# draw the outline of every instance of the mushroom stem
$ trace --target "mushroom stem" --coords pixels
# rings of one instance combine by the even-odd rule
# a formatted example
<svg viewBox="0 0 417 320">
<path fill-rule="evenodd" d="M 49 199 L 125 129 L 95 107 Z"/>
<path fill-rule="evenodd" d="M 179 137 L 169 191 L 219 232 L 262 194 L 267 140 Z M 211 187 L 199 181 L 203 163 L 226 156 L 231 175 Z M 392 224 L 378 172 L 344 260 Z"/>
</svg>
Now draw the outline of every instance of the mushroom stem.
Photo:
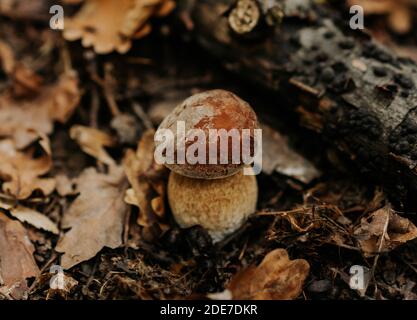
<svg viewBox="0 0 417 320">
<path fill-rule="evenodd" d="M 256 177 L 252 175 L 243 175 L 243 171 L 232 176 L 221 179 L 210 180 L 190 178 L 171 172 L 169 177 L 168 186 L 168 199 L 174 218 L 181 227 L 186 228 L 196 225 L 200 225 L 208 231 L 214 242 L 218 242 L 228 235 L 237 230 L 256 209 L 258 189 Z"/>
</svg>

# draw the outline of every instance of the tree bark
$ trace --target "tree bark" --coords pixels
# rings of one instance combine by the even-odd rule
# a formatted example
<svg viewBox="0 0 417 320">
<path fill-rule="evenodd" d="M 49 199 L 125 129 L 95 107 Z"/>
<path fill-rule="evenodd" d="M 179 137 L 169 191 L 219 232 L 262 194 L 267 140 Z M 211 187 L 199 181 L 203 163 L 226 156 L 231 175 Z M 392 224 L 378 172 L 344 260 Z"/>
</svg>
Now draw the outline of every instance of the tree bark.
<svg viewBox="0 0 417 320">
<path fill-rule="evenodd" d="M 310 0 L 277 0 L 256 2 L 260 13 L 259 17 L 244 6 L 238 7 L 239 2 L 254 2 L 259 0 L 199 0 L 188 3 L 196 39 L 205 49 L 220 60 L 226 68 L 259 85 L 276 93 L 278 109 L 271 111 L 279 113 L 280 108 L 287 107 L 299 114 L 302 125 L 318 132 L 357 163 L 361 171 L 370 174 L 410 199 L 417 189 L 417 91 L 417 65 L 409 59 L 398 57 L 385 48 L 375 43 L 363 31 L 349 29 L 349 22 L 339 17 L 339 13 L 327 5 L 322 5 Z M 250 11 L 246 20 L 234 10 Z M 237 22 L 229 17 L 233 14 Z M 258 20 L 255 27 L 252 20 Z"/>
</svg>

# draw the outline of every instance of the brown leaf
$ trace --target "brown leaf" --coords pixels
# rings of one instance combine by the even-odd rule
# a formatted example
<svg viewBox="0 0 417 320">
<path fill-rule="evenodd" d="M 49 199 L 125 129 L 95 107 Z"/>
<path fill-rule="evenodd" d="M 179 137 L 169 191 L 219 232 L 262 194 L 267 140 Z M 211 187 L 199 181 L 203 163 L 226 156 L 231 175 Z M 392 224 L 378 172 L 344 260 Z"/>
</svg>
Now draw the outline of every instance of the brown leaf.
<svg viewBox="0 0 417 320">
<path fill-rule="evenodd" d="M 74 187 L 74 180 L 63 174 L 59 174 L 55 176 L 56 184 L 56 190 L 60 196 L 64 197 L 70 195 L 74 195 L 77 193 Z"/>
<path fill-rule="evenodd" d="M 393 30 L 394 31 L 399 34 L 404 34 L 410 31 L 413 25 L 413 17 L 411 13 L 411 9 L 409 7 L 405 6 L 399 6 L 389 14 L 388 21 L 389 24 Z"/>
<path fill-rule="evenodd" d="M 155 163 L 154 158 L 154 130 L 150 129 L 144 133 L 138 145 L 136 153 L 130 149 L 126 152 L 123 162 L 123 166 L 127 177 L 133 190 L 129 189 L 126 194 L 125 201 L 130 204 L 135 205 L 139 208 L 138 224 L 148 227 L 155 223 L 159 218 L 163 218 L 165 213 L 164 200 L 166 189 L 166 185 L 164 179 L 166 172 L 166 168 Z M 164 229 L 163 224 L 158 224 Z"/>
<path fill-rule="evenodd" d="M 108 134 L 104 132 L 94 128 L 77 125 L 73 125 L 70 130 L 70 137 L 76 141 L 84 152 L 94 157 L 103 163 L 109 165 L 115 165 L 115 162 L 111 156 L 107 152 L 103 147 L 110 147 L 115 146 L 116 142 L 114 138 Z"/>
<path fill-rule="evenodd" d="M 263 172 L 270 175 L 275 171 L 279 173 L 296 179 L 304 183 L 308 183 L 320 176 L 320 172 L 315 168 L 313 164 L 292 149 L 289 145 L 286 137 L 283 136 L 278 132 L 266 125 L 262 124 L 262 132 L 263 144 L 262 148 L 263 152 L 262 156 L 263 166 L 262 168 Z"/>
<path fill-rule="evenodd" d="M 0 163 L 0 179 L 5 181 L 2 186 L 4 192 L 18 199 L 26 199 L 36 190 L 40 190 L 44 195 L 48 195 L 55 189 L 55 180 L 51 178 L 43 178 L 41 177 L 51 169 L 52 161 L 50 154 L 46 152 L 42 155 L 36 158 L 34 156 L 35 148 L 33 147 L 25 151 L 18 151 L 14 143 L 9 139 L 0 140 L 0 159 L 3 159 Z"/>
<path fill-rule="evenodd" d="M 62 222 L 62 228 L 72 228 L 59 240 L 56 250 L 64 253 L 61 259 L 61 264 L 63 268 L 67 269 L 81 262 L 89 259 L 95 256 L 103 247 L 116 248 L 122 244 L 122 234 L 124 221 L 128 208 L 123 200 L 123 196 L 126 189 L 126 180 L 122 169 L 118 167 L 110 167 L 109 174 L 98 173 L 95 168 L 87 168 L 77 179 L 78 190 L 80 194 L 65 213 Z"/>
<path fill-rule="evenodd" d="M 111 0 L 86 0 L 83 6 L 75 16 L 66 20 L 66 24 L 64 32 L 64 38 L 68 40 L 75 40 L 82 39 L 82 45 L 86 47 L 92 46 L 95 52 L 102 54 L 106 54 L 116 50 L 120 53 L 125 53 L 131 48 L 131 38 L 134 36 L 143 36 L 150 32 L 150 26 L 147 21 L 153 16 L 161 13 L 166 14 L 170 12 L 174 6 L 174 1 L 170 0 L 121 0 L 117 1 Z"/>
<path fill-rule="evenodd" d="M 286 249 L 276 249 L 267 254 L 259 266 L 251 266 L 241 271 L 232 278 L 227 287 L 232 294 L 233 299 L 240 300 L 289 300 L 297 298 L 301 293 L 303 284 L 309 273 L 309 266 L 308 262 L 302 259 L 290 260 Z"/>
<path fill-rule="evenodd" d="M 28 237 L 25 228 L 17 221 L 9 219 L 4 213 L 0 212 L 0 285 L 6 286 L 7 290 L 13 298 L 19 299 L 23 298 L 28 289 L 26 279 L 30 277 L 36 277 L 39 273 L 39 269 L 32 255 L 34 251 L 34 248 Z"/>
<path fill-rule="evenodd" d="M 389 205 L 374 212 L 367 217 L 362 218 L 359 226 L 355 229 L 354 234 L 358 241 L 361 248 L 366 256 L 372 256 L 378 253 L 390 251 L 398 246 L 416 238 L 417 238 L 417 229 L 415 225 L 406 218 L 404 218 L 395 213 Z"/>
<path fill-rule="evenodd" d="M 58 228 L 55 223 L 51 221 L 48 217 L 37 211 L 33 209 L 20 205 L 14 206 L 11 201 L 7 201 L 0 198 L 0 208 L 9 211 L 9 213 L 20 221 L 24 223 L 25 222 L 30 224 L 36 228 L 48 231 L 54 234 L 58 234 L 59 232 Z"/>
<path fill-rule="evenodd" d="M 395 7 L 395 5 L 394 1 L 390 0 L 348 0 L 348 5 L 351 6 L 356 5 L 360 5 L 364 10 L 365 14 L 385 14 L 390 11 L 394 5 Z M 398 1 L 401 2 L 402 0 Z"/>
<path fill-rule="evenodd" d="M 77 86 L 78 82 L 77 76 L 71 72 L 61 76 L 58 82 L 41 88 L 38 95 L 31 99 L 15 99 L 10 93 L 6 93 L 0 96 L 0 133 L 0 137 L 8 137 L 13 138 L 18 149 L 25 148 L 39 137 L 39 132 L 48 135 L 53 131 L 53 121 L 65 123 L 72 114 L 79 102 L 80 98 L 80 92 Z"/>
</svg>

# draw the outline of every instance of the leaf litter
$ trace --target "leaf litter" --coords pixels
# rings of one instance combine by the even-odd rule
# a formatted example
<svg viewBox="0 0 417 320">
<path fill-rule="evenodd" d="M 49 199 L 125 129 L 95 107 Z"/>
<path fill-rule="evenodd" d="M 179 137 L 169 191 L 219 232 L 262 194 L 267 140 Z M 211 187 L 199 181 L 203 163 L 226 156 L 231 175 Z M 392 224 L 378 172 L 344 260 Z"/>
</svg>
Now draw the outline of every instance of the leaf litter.
<svg viewBox="0 0 417 320">
<path fill-rule="evenodd" d="M 153 157 L 153 131 L 149 118 L 156 127 L 166 112 L 185 96 L 212 87 L 227 87 L 236 81 L 200 60 L 196 66 L 192 56 L 168 46 L 158 37 L 157 47 L 148 47 L 154 52 L 171 52 L 164 58 L 137 58 L 132 42 L 151 33 L 150 18 L 167 15 L 175 7 L 172 0 L 128 0 L 120 2 L 91 0 L 69 1 L 65 3 L 79 4 L 80 8 L 67 22 L 63 37 L 69 40 L 81 39 L 81 44 L 100 54 L 116 51 L 126 55 L 117 57 L 89 55 L 77 42 L 70 44 L 39 26 L 25 25 L 17 33 L 12 21 L 0 19 L 0 69 L 0 122 L 0 299 L 48 299 L 57 298 L 72 299 L 137 298 L 144 299 L 189 298 L 267 299 L 378 298 L 415 298 L 416 220 L 402 205 L 391 201 L 389 192 L 329 168 L 324 152 L 313 157 L 293 148 L 291 132 L 284 124 L 264 126 L 267 149 L 263 174 L 259 175 L 260 193 L 259 210 L 238 232 L 219 244 L 213 245 L 205 231 L 199 226 L 180 230 L 173 220 L 166 204 L 166 189 L 167 170 L 155 163 Z M 359 293 L 349 288 L 349 267 L 360 264 L 370 272 L 368 287 Z M 41 8 L 28 1 L 19 2 L 23 19 L 42 21 Z M 51 288 L 49 282 L 53 277 L 48 268 L 56 263 L 65 268 L 63 289 Z M 41 33 L 43 41 L 34 55 L 24 43 Z M 414 4 L 404 1 L 395 5 L 401 14 L 414 15 Z M 407 19 L 388 24 L 394 31 L 410 32 Z M 83 153 L 90 155 L 76 163 L 76 171 L 58 164 L 57 157 L 64 163 L 78 159 Z M 153 28 L 164 37 L 170 34 L 169 26 Z M 13 11 L 3 5 L 0 14 L 11 18 Z M 228 88 L 245 96 L 245 89 L 238 86 Z M 251 97 L 246 95 L 255 107 L 260 96 Z M 84 72 L 85 63 L 97 71 Z M 89 10 L 100 12 L 91 19 Z M 115 18 L 105 25 L 109 15 Z M 147 47 L 149 43 L 137 41 Z"/>
<path fill-rule="evenodd" d="M 251 266 L 246 268 L 234 275 L 227 286 L 227 289 L 230 293 L 231 298 L 237 300 L 291 300 L 297 298 L 301 293 L 304 282 L 308 275 L 310 266 L 307 261 L 302 259 L 290 260 L 286 249 L 275 249 L 267 254 L 259 266 Z"/>
<path fill-rule="evenodd" d="M 52 160 L 50 155 L 47 150 L 43 149 L 43 154 L 36 158 L 34 157 L 35 147 L 31 147 L 24 151 L 19 151 L 13 141 L 9 139 L 0 140 L 0 157 L 2 160 L 0 164 L 0 177 L 2 178 L 3 182 L 2 188 L 5 193 L 17 198 L 18 199 L 27 199 L 33 192 L 37 190 L 41 191 L 43 195 L 48 195 L 52 193 L 55 187 L 55 180 L 52 178 L 41 177 L 48 173 L 52 166 Z"/>
<path fill-rule="evenodd" d="M 107 174 L 99 173 L 93 168 L 88 168 L 77 178 L 77 189 L 79 195 L 64 214 L 61 225 L 63 229 L 71 229 L 60 238 L 56 250 L 63 253 L 61 264 L 64 269 L 68 269 L 81 262 L 94 257 L 103 247 L 116 248 L 122 245 L 122 235 L 124 222 L 127 211 L 127 205 L 123 202 L 123 197 L 126 187 L 126 182 L 123 171 L 120 167 L 112 166 Z"/>
<path fill-rule="evenodd" d="M 125 53 L 131 48 L 131 38 L 140 38 L 148 34 L 151 30 L 151 26 L 148 20 L 153 16 L 163 16 L 169 13 L 173 9 L 175 5 L 174 1 L 168 0 L 123 0 L 119 1 L 105 0 L 86 0 L 79 12 L 73 17 L 66 22 L 66 27 L 64 31 L 64 37 L 68 40 L 75 40 L 82 39 L 83 46 L 88 47 L 92 46 L 98 54 L 104 54 L 109 53 L 115 50 L 120 53 Z"/>
<path fill-rule="evenodd" d="M 28 237 L 26 230 L 20 222 L 8 218 L 4 213 L 0 212 L 0 277 L 1 281 L 0 294 L 7 298 L 20 299 L 27 297 L 28 291 L 27 278 L 36 277 L 39 273 L 39 269 L 32 255 L 35 249 Z"/>
</svg>

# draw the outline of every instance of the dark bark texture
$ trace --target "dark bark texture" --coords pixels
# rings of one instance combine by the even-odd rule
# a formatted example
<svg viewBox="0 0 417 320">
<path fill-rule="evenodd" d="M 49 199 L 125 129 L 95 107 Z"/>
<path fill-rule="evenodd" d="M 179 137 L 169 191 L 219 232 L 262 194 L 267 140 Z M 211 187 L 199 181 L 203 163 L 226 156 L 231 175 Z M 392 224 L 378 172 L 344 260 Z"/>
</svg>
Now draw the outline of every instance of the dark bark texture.
<svg viewBox="0 0 417 320">
<path fill-rule="evenodd" d="M 274 0 L 270 1 L 240 0 L 199 0 L 190 2 L 188 8 L 192 18 L 196 39 L 205 49 L 220 60 L 226 68 L 264 88 L 276 93 L 278 109 L 271 112 L 280 113 L 279 108 L 286 107 L 298 113 L 302 124 L 318 132 L 358 164 L 362 173 L 368 173 L 410 200 L 417 190 L 417 107 L 417 65 L 409 59 L 399 57 L 377 44 L 365 32 L 349 29 L 349 19 L 343 18 L 329 6 L 317 4 L 309 0 Z M 253 3 L 257 5 L 259 16 L 254 12 Z M 235 10 L 247 10 L 246 14 Z"/>
</svg>

